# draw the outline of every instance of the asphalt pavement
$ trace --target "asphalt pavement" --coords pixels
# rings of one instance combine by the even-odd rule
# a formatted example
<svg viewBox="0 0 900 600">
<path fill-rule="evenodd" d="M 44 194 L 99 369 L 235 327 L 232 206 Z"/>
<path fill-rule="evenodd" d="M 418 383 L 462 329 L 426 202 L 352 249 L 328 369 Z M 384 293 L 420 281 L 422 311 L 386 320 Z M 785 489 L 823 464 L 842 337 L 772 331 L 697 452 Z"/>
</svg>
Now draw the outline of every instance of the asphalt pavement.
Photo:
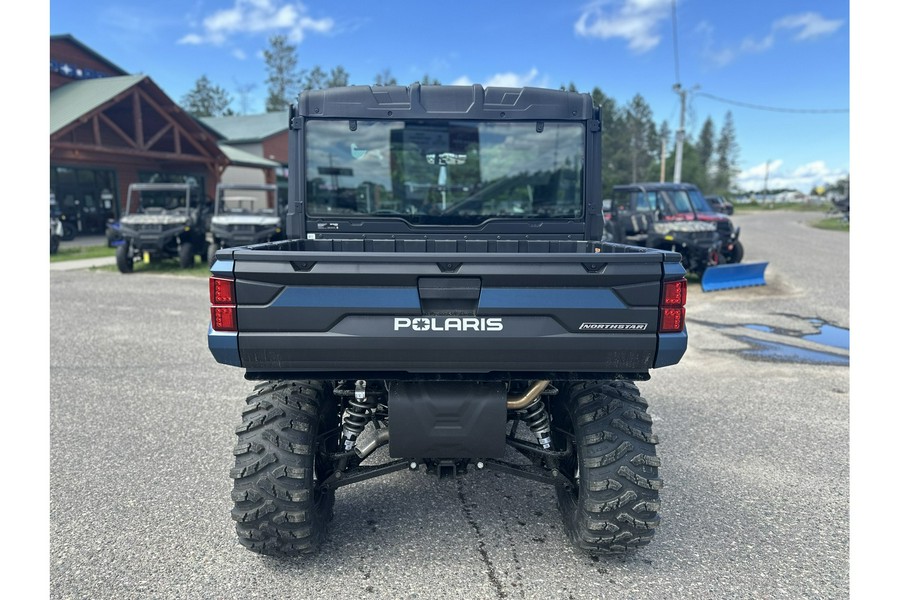
<svg viewBox="0 0 900 600">
<path fill-rule="evenodd" d="M 253 389 L 240 370 L 215 363 L 206 346 L 208 303 L 206 278 L 82 269 L 50 272 L 49 592 L 51 598 L 280 598 L 465 599 L 650 598 L 656 599 L 849 598 L 849 346 L 849 235 L 810 227 L 808 213 L 738 214 L 747 261 L 768 261 L 767 286 L 703 293 L 695 283 L 689 287 L 687 310 L 689 348 L 681 364 L 653 371 L 651 380 L 640 385 L 660 440 L 661 524 L 651 545 L 626 558 L 592 558 L 571 548 L 562 530 L 552 488 L 500 473 L 478 472 L 457 480 L 441 480 L 419 473 L 401 472 L 338 489 L 334 523 L 321 554 L 307 559 L 273 559 L 252 554 L 238 544 L 230 516 L 232 451 L 243 400 Z M 9 449 L 20 457 L 27 447 Z"/>
</svg>

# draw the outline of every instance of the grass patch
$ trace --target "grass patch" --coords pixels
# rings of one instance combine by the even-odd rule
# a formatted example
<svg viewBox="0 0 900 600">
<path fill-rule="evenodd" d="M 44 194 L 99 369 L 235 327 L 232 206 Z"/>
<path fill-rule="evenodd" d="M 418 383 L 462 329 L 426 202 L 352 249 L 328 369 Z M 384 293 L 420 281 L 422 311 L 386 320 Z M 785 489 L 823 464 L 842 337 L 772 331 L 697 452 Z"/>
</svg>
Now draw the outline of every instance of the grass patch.
<svg viewBox="0 0 900 600">
<path fill-rule="evenodd" d="M 812 226 L 820 229 L 849 232 L 850 226 L 849 221 L 845 221 L 842 217 L 830 217 L 812 223 Z"/>
<path fill-rule="evenodd" d="M 186 269 L 181 268 L 177 259 L 166 259 L 149 263 L 145 263 L 138 261 L 134 263 L 134 272 L 127 275 L 154 274 L 163 274 L 183 276 L 191 276 L 207 278 L 210 276 L 209 264 L 196 258 L 194 266 Z M 97 267 L 98 270 L 117 272 L 119 271 L 116 265 Z"/>
<path fill-rule="evenodd" d="M 827 213 L 832 207 L 831 203 L 820 204 L 800 203 L 762 203 L 754 201 L 755 202 L 734 204 L 735 212 L 779 211 L 787 211 L 818 212 Z"/>
<path fill-rule="evenodd" d="M 96 246 L 60 247 L 56 255 L 50 255 L 50 262 L 61 262 L 65 261 L 86 259 L 108 257 L 115 257 L 115 248 L 110 248 L 106 246 L 101 246 Z"/>
</svg>

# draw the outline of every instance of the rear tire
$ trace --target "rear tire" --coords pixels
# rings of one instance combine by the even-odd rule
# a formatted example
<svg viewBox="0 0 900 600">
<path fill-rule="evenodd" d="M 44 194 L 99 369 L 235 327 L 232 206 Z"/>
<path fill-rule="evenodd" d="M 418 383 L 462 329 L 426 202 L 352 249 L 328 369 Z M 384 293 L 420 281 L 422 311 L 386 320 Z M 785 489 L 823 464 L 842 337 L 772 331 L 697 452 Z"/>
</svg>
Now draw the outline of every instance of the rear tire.
<svg viewBox="0 0 900 600">
<path fill-rule="evenodd" d="M 193 267 L 195 263 L 194 252 L 193 245 L 189 242 L 185 242 L 180 245 L 178 249 L 179 257 L 179 263 L 181 268 L 185 269 Z"/>
<path fill-rule="evenodd" d="M 338 413 L 331 394 L 326 392 L 319 381 L 274 381 L 258 385 L 254 394 L 248 397 L 242 425 L 237 429 L 238 443 L 235 449 L 236 461 L 230 476 L 234 479 L 232 518 L 236 521 L 236 530 L 241 544 L 252 551 L 262 554 L 278 556 L 292 556 L 315 553 L 324 541 L 328 523 L 333 518 L 334 489 L 323 488 L 320 483 L 334 472 L 332 464 L 323 457 L 326 448 L 333 451 L 337 449 Z"/>
<path fill-rule="evenodd" d="M 62 226 L 63 230 L 61 238 L 64 241 L 70 241 L 74 239 L 77 234 L 77 230 L 76 226 L 72 223 L 66 221 L 62 221 Z"/>
<path fill-rule="evenodd" d="M 207 263 L 211 268 L 216 259 L 215 258 L 216 253 L 219 249 L 219 245 L 215 243 L 211 243 L 208 247 L 207 252 Z"/>
<path fill-rule="evenodd" d="M 724 253 L 727 264 L 734 264 L 739 263 L 742 261 L 744 254 L 744 250 L 741 241 L 735 241 L 733 248 L 731 252 Z"/>
<path fill-rule="evenodd" d="M 131 252 L 130 244 L 127 242 L 123 242 L 116 250 L 116 263 L 118 270 L 122 273 L 132 273 L 134 268 L 134 264 Z"/>
<path fill-rule="evenodd" d="M 658 524 L 659 492 L 663 482 L 658 478 L 659 460 L 655 454 L 656 436 L 651 433 L 652 420 L 645 410 L 647 405 L 634 383 L 626 381 L 592 381 L 573 384 L 552 404 L 554 447 L 564 449 L 566 436 L 573 440 L 575 451 L 573 456 L 562 461 L 559 470 L 576 485 L 568 487 L 557 485 L 558 504 L 565 530 L 575 547 L 593 554 L 623 554 L 650 543 Z"/>
</svg>

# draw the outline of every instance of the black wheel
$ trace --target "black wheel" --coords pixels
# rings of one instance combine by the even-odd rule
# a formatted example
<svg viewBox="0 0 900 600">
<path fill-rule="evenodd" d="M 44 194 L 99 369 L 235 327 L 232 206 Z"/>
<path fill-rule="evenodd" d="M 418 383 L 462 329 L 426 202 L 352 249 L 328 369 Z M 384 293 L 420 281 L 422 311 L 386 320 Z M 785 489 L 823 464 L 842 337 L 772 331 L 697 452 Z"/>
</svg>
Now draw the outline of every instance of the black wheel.
<svg viewBox="0 0 900 600">
<path fill-rule="evenodd" d="M 189 242 L 185 242 L 180 245 L 178 249 L 180 267 L 185 269 L 190 268 L 195 264 L 194 252 L 193 245 Z"/>
<path fill-rule="evenodd" d="M 76 237 L 77 233 L 77 229 L 74 223 L 71 223 L 66 221 L 62 221 L 62 230 L 63 228 L 62 239 L 64 241 L 71 241 Z"/>
<path fill-rule="evenodd" d="M 649 543 L 658 524 L 659 492 L 663 482 L 658 478 L 659 460 L 655 454 L 656 436 L 651 433 L 652 420 L 645 410 L 647 405 L 634 383 L 627 381 L 602 382 L 592 381 L 572 384 L 552 405 L 554 446 L 564 449 L 567 436 L 574 444 L 575 454 L 561 463 L 560 469 L 575 485 L 557 485 L 558 503 L 565 531 L 575 546 L 592 554 L 622 554 Z"/>
<path fill-rule="evenodd" d="M 727 263 L 732 264 L 741 263 L 744 253 L 743 247 L 741 241 L 735 241 L 732 251 L 724 253 L 725 258 Z"/>
<path fill-rule="evenodd" d="M 130 244 L 128 242 L 125 242 L 116 248 L 116 264 L 120 273 L 132 273 L 134 268 L 134 263 L 131 254 Z"/>
<path fill-rule="evenodd" d="M 60 237 L 57 235 L 50 235 L 50 254 L 52 255 L 57 253 L 59 249 L 60 243 Z"/>
<path fill-rule="evenodd" d="M 215 243 L 208 244 L 207 255 L 207 260 L 210 267 L 211 267 L 215 261 L 215 254 L 219 249 L 219 245 Z"/>
<path fill-rule="evenodd" d="M 236 459 L 231 475 L 234 480 L 232 517 L 235 521 L 240 544 L 259 554 L 286 556 L 315 553 L 323 542 L 328 524 L 333 517 L 334 489 L 326 489 L 320 483 L 333 473 L 332 464 L 324 456 L 325 449 L 336 450 L 339 432 L 337 407 L 331 394 L 326 392 L 319 381 L 277 381 L 260 384 L 248 399 L 242 425 L 237 429 L 238 441 L 235 451 Z"/>
</svg>

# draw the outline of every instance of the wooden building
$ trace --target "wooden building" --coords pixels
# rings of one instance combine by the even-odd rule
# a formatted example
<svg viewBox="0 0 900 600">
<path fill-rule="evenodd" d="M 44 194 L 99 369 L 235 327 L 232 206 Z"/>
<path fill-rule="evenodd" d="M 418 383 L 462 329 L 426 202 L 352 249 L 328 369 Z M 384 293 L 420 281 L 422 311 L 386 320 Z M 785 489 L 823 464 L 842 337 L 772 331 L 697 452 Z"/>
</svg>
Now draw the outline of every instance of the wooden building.
<svg viewBox="0 0 900 600">
<path fill-rule="evenodd" d="M 103 234 L 108 220 L 118 218 L 125 206 L 128 185 L 137 182 L 193 182 L 211 198 L 224 169 L 230 164 L 269 171 L 263 178 L 274 179 L 274 170 L 279 164 L 247 153 L 238 148 L 220 147 L 221 135 L 186 112 L 168 97 L 149 76 L 128 74 L 69 35 L 54 35 L 50 40 L 50 191 L 70 226 L 74 225 L 78 234 Z"/>
</svg>

